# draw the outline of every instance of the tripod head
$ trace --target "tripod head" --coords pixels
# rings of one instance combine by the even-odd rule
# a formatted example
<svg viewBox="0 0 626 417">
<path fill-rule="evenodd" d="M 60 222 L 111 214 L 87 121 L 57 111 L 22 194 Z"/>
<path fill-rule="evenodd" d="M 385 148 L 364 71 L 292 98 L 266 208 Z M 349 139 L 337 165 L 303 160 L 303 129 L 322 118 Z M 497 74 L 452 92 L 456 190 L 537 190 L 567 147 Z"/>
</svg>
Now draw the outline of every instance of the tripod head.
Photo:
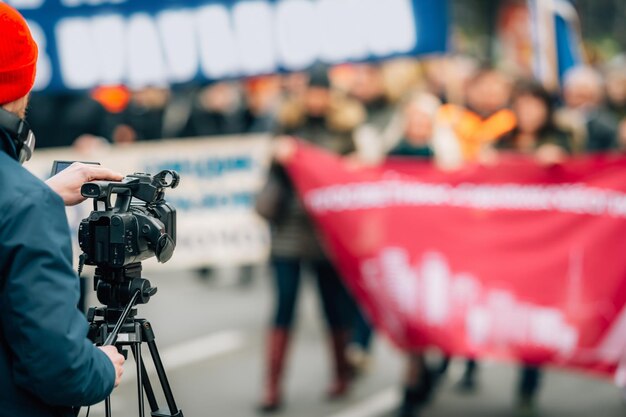
<svg viewBox="0 0 626 417">
<path fill-rule="evenodd" d="M 124 308 L 131 300 L 135 292 L 140 291 L 135 304 L 146 304 L 157 291 L 157 287 L 152 287 L 150 281 L 141 277 L 142 271 L 142 265 L 138 262 L 119 268 L 113 268 L 105 266 L 96 267 L 94 277 L 94 287 L 96 291 L 98 300 L 109 309 L 120 310 Z"/>
<path fill-rule="evenodd" d="M 150 281 L 141 277 L 142 268 L 141 263 L 134 263 L 121 268 L 97 267 L 94 276 L 94 286 L 98 299 L 105 307 L 90 308 L 88 314 L 88 321 L 92 324 L 89 336 L 96 344 L 113 344 L 117 338 L 119 332 L 126 326 L 132 327 L 137 311 L 136 304 L 146 304 L 157 291 L 157 287 L 152 287 Z M 109 326 L 94 325 L 96 317 L 103 317 L 103 322 Z"/>
</svg>

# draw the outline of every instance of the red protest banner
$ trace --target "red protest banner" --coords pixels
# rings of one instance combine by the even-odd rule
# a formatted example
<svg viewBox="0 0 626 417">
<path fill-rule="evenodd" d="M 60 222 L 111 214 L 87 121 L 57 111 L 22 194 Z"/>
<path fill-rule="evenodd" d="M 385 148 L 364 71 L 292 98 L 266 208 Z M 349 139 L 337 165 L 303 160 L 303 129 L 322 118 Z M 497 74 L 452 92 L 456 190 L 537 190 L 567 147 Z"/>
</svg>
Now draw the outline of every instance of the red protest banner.
<svg viewBox="0 0 626 417">
<path fill-rule="evenodd" d="M 452 355 L 501 357 L 533 364 L 550 364 L 612 374 L 626 352 L 626 157 L 602 156 L 575 159 L 557 167 L 540 167 L 527 158 L 507 157 L 494 167 L 471 166 L 457 172 L 442 172 L 426 162 L 392 159 L 377 167 L 356 169 L 347 161 L 302 143 L 287 168 L 305 205 L 315 220 L 333 258 L 353 293 L 375 325 L 403 349 L 435 346 Z"/>
</svg>

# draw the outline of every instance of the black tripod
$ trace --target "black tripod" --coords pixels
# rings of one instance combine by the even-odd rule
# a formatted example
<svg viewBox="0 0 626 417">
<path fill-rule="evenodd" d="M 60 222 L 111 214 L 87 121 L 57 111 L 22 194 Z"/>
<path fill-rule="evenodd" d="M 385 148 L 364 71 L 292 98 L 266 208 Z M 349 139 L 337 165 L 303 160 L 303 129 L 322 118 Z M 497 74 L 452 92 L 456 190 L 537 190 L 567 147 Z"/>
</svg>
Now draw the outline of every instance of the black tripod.
<svg viewBox="0 0 626 417">
<path fill-rule="evenodd" d="M 139 417 L 145 417 L 144 394 L 148 400 L 152 417 L 183 417 L 183 413 L 177 406 L 170 386 L 156 345 L 154 331 L 149 321 L 136 317 L 137 310 L 135 305 L 147 303 L 152 295 L 156 293 L 157 289 L 151 285 L 149 281 L 141 277 L 141 263 L 135 263 L 122 268 L 111 268 L 97 267 L 94 276 L 94 286 L 99 300 L 106 307 L 89 309 L 88 318 L 91 324 L 89 338 L 99 345 L 115 345 L 125 354 L 124 346 L 129 346 L 135 361 L 137 373 L 137 388 L 139 412 Z M 160 409 L 142 357 L 141 347 L 143 343 L 147 344 L 155 369 L 167 403 L 167 409 Z M 105 412 L 107 417 L 111 417 L 111 407 L 110 396 L 105 399 Z"/>
</svg>

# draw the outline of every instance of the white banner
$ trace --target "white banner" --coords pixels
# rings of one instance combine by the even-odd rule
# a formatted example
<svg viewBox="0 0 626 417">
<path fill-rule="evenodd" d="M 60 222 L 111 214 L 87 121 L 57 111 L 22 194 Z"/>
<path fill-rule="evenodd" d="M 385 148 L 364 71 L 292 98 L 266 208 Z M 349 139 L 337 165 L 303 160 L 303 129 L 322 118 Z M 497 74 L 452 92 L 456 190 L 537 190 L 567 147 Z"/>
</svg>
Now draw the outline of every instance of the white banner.
<svg viewBox="0 0 626 417">
<path fill-rule="evenodd" d="M 25 166 L 41 179 L 49 178 L 53 160 L 98 162 L 125 175 L 137 172 L 143 172 L 153 175 L 165 169 L 174 169 L 181 175 L 179 188 L 166 190 L 166 198 L 177 210 L 177 245 L 173 258 L 164 265 L 176 269 L 196 268 L 203 266 L 228 266 L 262 262 L 267 258 L 269 251 L 269 231 L 267 225 L 254 211 L 254 198 L 264 183 L 269 165 L 270 139 L 264 135 L 144 142 L 128 146 L 114 146 L 101 148 L 89 154 L 79 153 L 70 148 L 37 150 L 32 160 Z M 75 252 L 78 253 L 77 230 L 80 221 L 88 216 L 93 207 L 92 199 L 78 206 L 67 209 Z M 145 269 L 157 265 L 155 258 L 145 262 Z"/>
</svg>

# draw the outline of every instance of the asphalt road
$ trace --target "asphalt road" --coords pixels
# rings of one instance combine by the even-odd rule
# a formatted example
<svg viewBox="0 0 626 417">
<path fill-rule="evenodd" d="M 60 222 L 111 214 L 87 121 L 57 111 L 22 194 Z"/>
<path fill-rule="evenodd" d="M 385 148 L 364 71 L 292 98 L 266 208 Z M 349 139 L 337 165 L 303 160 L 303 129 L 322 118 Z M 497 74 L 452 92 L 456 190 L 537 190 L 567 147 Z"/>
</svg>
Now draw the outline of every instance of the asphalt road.
<svg viewBox="0 0 626 417">
<path fill-rule="evenodd" d="M 176 400 L 186 417 L 258 417 L 255 406 L 260 394 L 263 366 L 264 331 L 271 306 L 271 284 L 268 273 L 261 268 L 248 286 L 241 286 L 231 271 L 225 271 L 213 280 L 201 280 L 192 272 L 150 275 L 151 281 L 159 287 L 159 293 L 146 305 L 140 306 L 139 314 L 151 321 Z M 376 340 L 372 370 L 357 383 L 348 399 L 330 404 L 322 396 L 330 377 L 330 365 L 314 287 L 310 281 L 304 288 L 299 304 L 298 329 L 291 354 L 286 383 L 286 406 L 279 417 L 391 417 L 399 399 L 398 383 L 403 371 L 403 356 L 382 339 Z M 461 370 L 461 363 L 454 365 L 432 404 L 422 412 L 423 417 L 464 416 L 496 417 L 513 415 L 514 391 L 517 374 L 514 365 L 483 363 L 478 393 L 470 396 L 457 393 L 452 387 Z M 626 415 L 620 392 L 610 383 L 571 373 L 552 371 L 545 376 L 538 416 L 555 417 L 614 417 Z M 138 417 L 136 387 L 132 361 L 128 361 L 124 381 L 112 397 L 112 416 L 117 417 Z M 90 409 L 90 417 L 104 416 L 104 406 L 96 405 Z"/>
</svg>

